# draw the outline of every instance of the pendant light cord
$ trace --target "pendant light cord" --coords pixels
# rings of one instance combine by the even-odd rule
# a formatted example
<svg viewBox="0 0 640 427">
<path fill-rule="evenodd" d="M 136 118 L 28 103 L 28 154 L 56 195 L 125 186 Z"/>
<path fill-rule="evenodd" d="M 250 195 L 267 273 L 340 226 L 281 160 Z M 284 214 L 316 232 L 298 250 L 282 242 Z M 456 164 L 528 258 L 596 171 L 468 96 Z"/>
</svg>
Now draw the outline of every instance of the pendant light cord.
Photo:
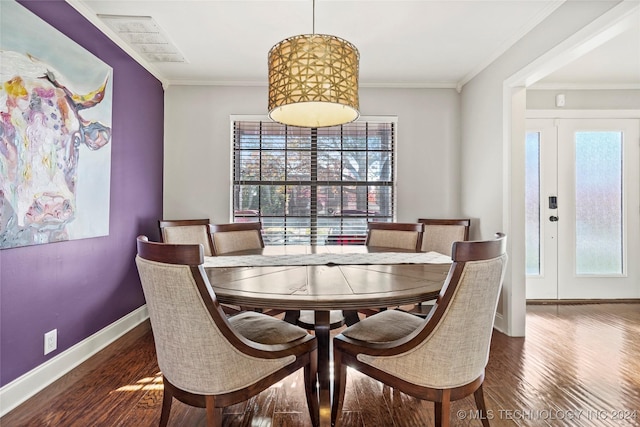
<svg viewBox="0 0 640 427">
<path fill-rule="evenodd" d="M 315 34 L 315 0 L 312 0 L 312 34 Z"/>
</svg>

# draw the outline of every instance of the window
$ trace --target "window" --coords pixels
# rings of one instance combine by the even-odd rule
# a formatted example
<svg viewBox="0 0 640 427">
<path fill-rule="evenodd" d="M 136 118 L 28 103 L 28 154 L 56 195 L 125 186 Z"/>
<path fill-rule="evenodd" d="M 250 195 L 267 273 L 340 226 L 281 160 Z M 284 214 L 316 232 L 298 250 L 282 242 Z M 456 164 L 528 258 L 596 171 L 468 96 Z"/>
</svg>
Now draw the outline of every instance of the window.
<svg viewBox="0 0 640 427">
<path fill-rule="evenodd" d="M 396 125 L 394 121 L 361 121 L 327 128 L 306 128 L 292 127 L 269 121 L 233 121 L 233 200 L 234 222 L 263 221 L 265 244 L 276 245 L 296 244 L 319 245 L 338 243 L 364 243 L 368 221 L 393 221 L 395 193 L 394 188 L 395 167 L 394 154 Z"/>
</svg>

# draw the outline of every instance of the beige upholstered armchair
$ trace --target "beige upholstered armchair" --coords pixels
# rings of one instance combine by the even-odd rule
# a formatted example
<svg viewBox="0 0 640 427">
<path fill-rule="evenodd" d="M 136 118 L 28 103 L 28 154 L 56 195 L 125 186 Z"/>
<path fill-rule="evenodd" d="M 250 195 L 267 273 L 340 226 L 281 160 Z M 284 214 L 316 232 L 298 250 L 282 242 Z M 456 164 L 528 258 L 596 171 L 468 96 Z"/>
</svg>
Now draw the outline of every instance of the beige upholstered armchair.
<svg viewBox="0 0 640 427">
<path fill-rule="evenodd" d="M 210 256 L 214 255 L 213 243 L 210 232 L 210 224 L 209 219 L 190 219 L 186 220 L 158 220 L 160 230 L 161 242 L 175 244 L 202 244 L 204 249 L 204 256 Z"/>
<path fill-rule="evenodd" d="M 450 402 L 473 394 L 485 426 L 489 426 L 482 389 L 498 299 L 507 262 L 505 234 L 498 234 L 496 240 L 453 243 L 453 262 L 433 312 L 426 320 L 401 311 L 388 310 L 365 319 L 345 330 L 333 340 L 335 379 L 332 409 L 332 422 L 337 424 L 345 395 L 347 367 L 353 368 L 400 391 L 417 398 L 435 402 L 435 425 L 448 427 L 450 416 Z"/>
<path fill-rule="evenodd" d="M 262 222 L 249 222 L 247 223 L 213 224 L 211 228 L 215 253 L 218 255 L 252 249 L 259 249 L 264 247 L 264 243 L 262 235 Z"/>
<path fill-rule="evenodd" d="M 136 261 L 150 317 L 159 367 L 163 375 L 164 393 L 160 426 L 167 426 L 173 397 L 191 406 L 206 407 L 207 427 L 222 426 L 223 408 L 243 401 L 259 393 L 299 369 L 304 368 L 305 392 L 313 426 L 319 423 L 317 392 L 315 385 L 317 340 L 303 329 L 262 313 L 244 312 L 227 319 L 221 309 L 203 268 L 203 245 L 180 245 L 149 242 L 145 235 L 137 238 L 138 253 Z"/>
</svg>

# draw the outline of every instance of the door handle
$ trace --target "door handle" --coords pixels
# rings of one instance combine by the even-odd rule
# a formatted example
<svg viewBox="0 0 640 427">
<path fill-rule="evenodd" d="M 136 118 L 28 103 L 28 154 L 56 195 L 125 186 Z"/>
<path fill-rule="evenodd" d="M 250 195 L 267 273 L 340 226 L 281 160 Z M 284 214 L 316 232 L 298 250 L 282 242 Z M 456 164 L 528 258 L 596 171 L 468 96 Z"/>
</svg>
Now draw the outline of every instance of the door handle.
<svg viewBox="0 0 640 427">
<path fill-rule="evenodd" d="M 558 221 L 558 217 L 556 216 L 550 216 L 549 219 L 551 222 L 556 222 Z"/>
</svg>

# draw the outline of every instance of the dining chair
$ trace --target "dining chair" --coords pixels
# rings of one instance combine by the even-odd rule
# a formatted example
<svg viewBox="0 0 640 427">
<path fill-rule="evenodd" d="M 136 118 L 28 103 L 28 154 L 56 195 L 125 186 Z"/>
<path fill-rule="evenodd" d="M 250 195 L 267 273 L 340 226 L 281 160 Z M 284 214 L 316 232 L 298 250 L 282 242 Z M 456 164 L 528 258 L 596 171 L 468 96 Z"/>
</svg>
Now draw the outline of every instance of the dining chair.
<svg viewBox="0 0 640 427">
<path fill-rule="evenodd" d="M 146 236 L 138 236 L 136 262 L 149 314 L 159 367 L 162 373 L 164 389 L 160 423 L 161 427 L 168 425 L 173 398 L 192 406 L 206 408 L 206 426 L 221 427 L 224 408 L 247 400 L 301 368 L 304 368 L 304 387 L 311 420 L 314 426 L 319 425 L 319 410 L 315 383 L 317 370 L 317 339 L 303 329 L 273 317 L 254 312 L 244 312 L 229 318 L 224 315 L 203 267 L 203 244 L 173 244 L 150 242 Z"/>
<path fill-rule="evenodd" d="M 367 226 L 368 230 L 365 244 L 369 247 L 381 247 L 406 250 L 416 252 L 420 252 L 424 227 L 422 223 L 400 223 L 368 222 Z M 344 311 L 344 315 L 348 320 L 347 324 L 350 325 L 354 324 L 353 312 Z M 359 311 L 366 316 L 370 316 L 379 312 L 380 310 L 367 309 Z"/>
<path fill-rule="evenodd" d="M 248 223 L 213 224 L 211 227 L 215 251 L 218 255 L 246 250 L 263 248 L 265 246 L 262 235 L 262 222 L 247 222 Z M 265 313 L 274 316 L 285 312 L 285 321 L 309 330 L 313 330 L 315 313 L 307 310 L 288 310 L 286 311 L 275 308 L 265 311 Z M 332 311 L 330 314 L 331 329 L 335 329 L 344 325 L 344 319 L 340 311 Z"/>
<path fill-rule="evenodd" d="M 184 220 L 158 220 L 160 230 L 161 242 L 175 244 L 203 244 L 204 256 L 212 256 L 216 255 L 210 230 L 211 225 L 209 219 L 188 219 Z M 221 305 L 226 314 L 233 315 L 247 308 L 225 304 Z"/>
<path fill-rule="evenodd" d="M 211 231 L 215 253 L 219 255 L 234 252 L 252 249 L 259 249 L 265 247 L 262 235 L 262 222 L 244 222 L 242 223 L 216 224 L 211 224 Z"/>
<path fill-rule="evenodd" d="M 210 223 L 209 219 L 185 219 L 181 220 L 159 220 L 158 223 L 160 231 L 161 241 L 165 243 L 180 244 L 202 244 L 204 249 L 204 256 L 213 256 L 215 252 L 212 239 L 210 232 Z"/>
<path fill-rule="evenodd" d="M 332 425 L 338 425 L 345 395 L 347 371 L 349 367 L 413 397 L 435 402 L 435 426 L 448 426 L 450 419 L 450 403 L 473 394 L 483 426 L 489 426 L 482 388 L 488 359 L 496 309 L 507 263 L 506 236 L 499 232 L 494 240 L 458 242 L 453 244 L 452 253 L 453 262 L 434 309 L 427 320 L 396 310 L 388 310 L 367 318 L 346 329 L 333 339 L 335 376 L 332 410 Z"/>
<path fill-rule="evenodd" d="M 421 249 L 422 252 L 437 252 L 451 257 L 451 249 L 454 242 L 459 241 L 468 241 L 471 219 L 441 219 L 421 218 L 417 220 L 424 225 L 424 231 Z M 433 308 L 433 303 L 430 301 L 416 304 L 412 307 L 404 309 L 420 317 L 426 317 Z"/>
<path fill-rule="evenodd" d="M 220 255 L 247 250 L 264 248 L 265 244 L 262 235 L 262 222 L 244 222 L 240 223 L 211 224 L 210 228 L 215 255 Z M 267 311 L 246 307 L 240 307 L 240 310 L 246 310 L 261 311 L 272 316 L 280 314 L 285 311 L 278 309 L 265 310 Z"/>
<path fill-rule="evenodd" d="M 439 219 L 419 218 L 418 222 L 424 224 L 424 230 L 421 251 L 426 252 L 434 251 L 446 255 L 450 256 L 453 242 L 460 241 L 468 241 L 471 219 Z"/>
<path fill-rule="evenodd" d="M 368 222 L 367 226 L 368 230 L 365 245 L 375 247 L 383 247 L 409 250 L 419 252 L 421 248 L 422 244 L 423 233 L 424 227 L 422 223 L 400 223 L 394 222 L 390 223 L 384 222 Z"/>
</svg>

